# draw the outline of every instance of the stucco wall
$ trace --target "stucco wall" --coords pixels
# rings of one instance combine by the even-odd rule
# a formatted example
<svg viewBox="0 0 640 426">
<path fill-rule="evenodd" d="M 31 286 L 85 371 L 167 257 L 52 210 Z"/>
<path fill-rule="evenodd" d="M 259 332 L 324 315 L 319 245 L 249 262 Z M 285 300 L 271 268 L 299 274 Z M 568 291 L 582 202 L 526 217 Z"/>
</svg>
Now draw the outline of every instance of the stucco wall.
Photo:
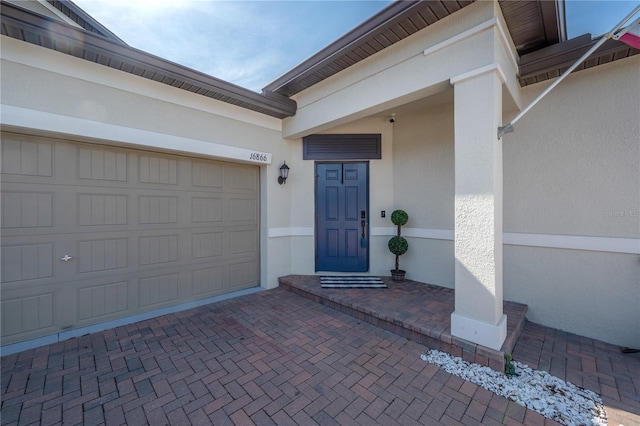
<svg viewBox="0 0 640 426">
<path fill-rule="evenodd" d="M 323 131 L 448 89 L 451 78 L 500 62 L 506 54 L 495 55 L 494 45 L 500 36 L 497 28 L 500 11 L 496 2 L 476 2 L 406 38 L 380 52 L 317 84 L 294 96 L 298 104 L 298 110 L 295 116 L 283 120 L 283 136 L 293 138 Z M 503 66 L 506 78 L 514 80 L 516 71 L 511 69 L 513 62 L 506 59 Z M 456 38 L 461 32 L 465 37 Z"/>
<path fill-rule="evenodd" d="M 393 265 L 393 260 L 386 247 L 387 236 L 384 228 L 390 226 L 389 215 L 385 218 L 380 217 L 380 210 L 390 212 L 394 205 L 393 198 L 392 157 L 393 126 L 384 118 L 370 118 L 334 128 L 326 132 L 335 134 L 346 133 L 370 133 L 381 134 L 382 150 L 382 160 L 369 160 L 370 195 L 369 200 L 370 217 L 369 222 L 371 235 L 370 242 L 370 273 L 381 275 L 389 275 L 389 270 Z M 290 178 L 283 187 L 291 199 L 291 226 L 281 231 L 285 238 L 289 238 L 291 242 L 291 272 L 295 274 L 315 274 L 315 160 L 302 160 L 302 139 L 292 140 L 290 161 L 286 161 L 291 167 Z"/>
<path fill-rule="evenodd" d="M 640 58 L 629 59 L 577 73 L 566 80 L 517 124 L 515 132 L 504 137 L 504 232 L 509 242 L 504 244 L 504 299 L 528 304 L 528 320 L 628 347 L 640 347 L 640 256 L 636 253 L 640 228 L 640 103 Z M 412 218 L 404 233 L 427 235 L 435 229 L 449 232 L 453 239 L 454 167 L 453 105 L 445 104 L 401 117 L 394 126 L 393 154 L 394 204 L 407 210 Z M 453 242 L 445 239 L 409 237 L 410 249 L 400 260 L 411 279 L 454 288 Z M 547 86 L 542 84 L 522 90 L 527 103 Z"/>
<path fill-rule="evenodd" d="M 454 253 L 453 249 L 454 205 L 454 155 L 453 132 L 453 103 L 447 102 L 422 111 L 399 115 L 394 126 L 394 143 L 393 148 L 394 170 L 394 206 L 408 212 L 410 219 L 403 232 L 408 239 L 411 248 L 401 258 L 401 267 L 406 270 L 408 278 L 452 288 L 454 287 Z M 448 239 L 426 238 L 427 234 L 436 232 L 447 234 Z"/>
<path fill-rule="evenodd" d="M 301 135 L 322 131 L 329 133 L 382 133 L 383 159 L 370 161 L 371 274 L 388 275 L 394 261 L 385 244 L 393 231 L 389 216 L 394 208 L 404 208 L 411 219 L 403 234 L 409 238 L 410 250 L 400 260 L 410 279 L 454 287 L 453 221 L 454 193 L 454 165 L 453 104 L 446 103 L 400 116 L 393 126 L 384 118 L 362 118 L 448 88 L 450 77 L 495 63 L 495 30 L 487 31 L 428 55 L 422 53 L 453 35 L 492 19 L 497 6 L 481 1 L 448 18 L 298 95 L 299 114 L 284 121 L 285 135 L 297 139 L 283 140 L 278 120 L 45 49 L 2 37 L 2 103 L 29 111 L 45 112 L 89 126 L 107 123 L 118 127 L 125 135 L 135 130 L 223 146 L 257 149 L 272 154 L 272 165 L 261 166 L 262 266 L 264 287 L 275 287 L 277 276 L 293 273 L 314 274 L 314 162 L 302 160 Z M 529 305 L 529 320 L 625 346 L 640 347 L 640 255 L 607 249 L 608 245 L 636 247 L 640 232 L 640 78 L 640 60 L 638 56 L 577 73 L 566 80 L 517 124 L 515 133 L 503 137 L 504 191 L 504 232 L 511 237 L 504 250 L 504 298 Z M 277 185 L 278 169 L 284 159 L 292 169 L 286 185 Z M 544 89 L 547 82 L 522 89 L 524 105 Z M 577 238 L 589 237 L 588 247 L 570 247 Z M 522 236 L 538 238 L 535 246 L 524 244 Z M 380 210 L 387 210 L 386 219 L 380 218 Z M 76 128 L 63 132 L 73 137 Z"/>
<path fill-rule="evenodd" d="M 529 304 L 529 320 L 623 346 L 640 347 L 640 260 L 637 252 L 640 233 L 640 123 L 640 79 L 639 58 L 631 58 L 575 74 L 567 79 L 518 123 L 515 133 L 503 137 L 504 197 L 504 299 Z M 382 176 L 384 185 L 392 185 L 392 189 L 378 189 L 372 180 L 372 217 L 376 219 L 379 210 L 406 209 L 411 220 L 403 232 L 410 242 L 410 249 L 400 260 L 410 279 L 454 288 L 453 217 L 454 195 L 454 163 L 453 104 L 446 103 L 400 116 L 383 140 L 384 158 L 371 169 L 372 177 Z M 301 162 L 296 167 L 305 178 L 293 194 L 292 224 L 312 228 L 312 162 Z M 386 248 L 386 242 L 393 230 L 389 221 L 376 220 L 372 226 L 378 228 L 372 238 L 371 273 L 387 275 L 393 260 Z M 308 230 L 308 235 L 292 238 L 292 272 L 303 273 L 313 270 L 313 235 Z M 371 120 L 357 120 L 352 124 L 331 128 L 328 133 L 374 133 L 378 130 Z M 550 83 L 525 87 L 520 95 L 524 106 Z M 328 81 L 314 90 L 340 91 L 338 82 Z M 292 163 L 302 157 L 300 141 L 292 146 Z M 310 105 L 316 103 L 310 91 L 299 98 L 309 97 Z M 507 122 L 514 112 L 508 107 L 503 122 Z M 377 196 L 389 201 L 375 205 Z M 303 108 L 298 119 L 303 120 L 306 113 Z"/>
<path fill-rule="evenodd" d="M 636 238 L 640 236 L 638 209 L 640 205 L 640 101 L 640 58 L 632 57 L 618 62 L 579 72 L 566 79 L 516 124 L 515 132 L 504 137 L 504 156 L 505 232 L 515 232 L 602 236 Z M 523 91 L 530 100 L 546 86 L 536 85 Z"/>
<path fill-rule="evenodd" d="M 504 245 L 504 299 L 528 304 L 527 319 L 531 321 L 577 334 L 628 347 L 640 347 L 640 280 L 638 255 L 579 250 L 572 250 Z"/>
<path fill-rule="evenodd" d="M 268 229 L 290 225 L 289 207 L 290 199 L 277 183 L 280 164 L 289 157 L 290 143 L 281 137 L 280 120 L 133 75 L 2 36 L 2 129 L 93 143 L 111 144 L 234 161 L 244 161 L 234 154 L 252 150 L 271 154 L 271 164 L 260 165 L 261 191 L 261 285 L 268 288 L 277 286 L 277 278 L 290 272 L 290 257 L 280 255 L 289 251 L 288 241 L 267 238 Z M 16 128 L 14 122 L 22 123 L 20 128 Z"/>
<path fill-rule="evenodd" d="M 515 126 L 515 132 L 504 137 L 504 232 L 532 234 L 543 243 L 551 235 L 560 236 L 559 241 L 582 241 L 573 237 L 587 237 L 589 250 L 504 245 L 504 298 L 529 305 L 528 318 L 532 321 L 625 346 L 640 348 L 640 255 L 631 253 L 615 253 L 616 247 L 628 242 L 627 246 L 638 248 L 640 233 L 640 60 L 637 56 L 573 74 L 565 80 Z M 531 99 L 544 89 L 544 84 L 523 89 L 524 97 Z"/>
<path fill-rule="evenodd" d="M 638 58 L 631 59 L 574 74 L 519 122 L 514 133 L 504 138 L 504 232 L 509 242 L 504 245 L 504 299 L 529 304 L 528 320 L 624 346 L 640 347 L 640 256 L 632 253 L 640 233 L 640 180 L 640 106 L 637 101 L 640 90 Z M 445 103 L 398 117 L 392 128 L 392 166 L 377 171 L 393 173 L 392 208 L 404 208 L 410 215 L 410 222 L 403 230 L 410 243 L 410 250 L 400 260 L 410 279 L 454 288 L 453 228 L 454 166 L 453 104 Z M 372 254 L 372 273 L 388 274 L 389 254 L 384 246 L 388 236 L 379 235 Z M 522 90 L 526 101 L 536 96 L 546 85 L 539 85 Z M 531 246 L 523 236 L 533 237 L 538 246 Z M 357 131 L 374 131 L 366 126 Z"/>
</svg>

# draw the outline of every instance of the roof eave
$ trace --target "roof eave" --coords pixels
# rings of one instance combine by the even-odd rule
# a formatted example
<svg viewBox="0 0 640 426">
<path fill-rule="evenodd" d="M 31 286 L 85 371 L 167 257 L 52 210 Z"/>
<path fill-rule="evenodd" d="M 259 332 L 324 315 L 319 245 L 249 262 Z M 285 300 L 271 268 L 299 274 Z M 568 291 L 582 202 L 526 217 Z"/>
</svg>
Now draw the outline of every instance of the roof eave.
<svg viewBox="0 0 640 426">
<path fill-rule="evenodd" d="M 283 118 L 294 115 L 296 110 L 296 102 L 278 94 L 266 96 L 216 78 L 201 72 L 185 67 L 104 37 L 40 15 L 6 2 L 2 2 L 2 34 L 66 54 L 176 87 L 173 83 L 177 81 L 188 91 L 278 118 Z"/>
<path fill-rule="evenodd" d="M 356 42 L 371 33 L 390 24 L 397 19 L 405 12 L 419 5 L 419 1 L 396 1 L 366 21 L 310 57 L 263 88 L 263 91 L 276 92 L 288 83 L 296 79 L 301 79 L 317 70 L 325 63 L 333 59 Z"/>
<path fill-rule="evenodd" d="M 590 34 L 585 34 L 576 38 L 541 49 L 521 57 L 519 69 L 519 76 L 520 84 L 524 86 L 557 77 L 577 60 L 599 40 L 593 39 Z M 580 65 L 575 71 L 589 68 L 638 54 L 640 51 L 616 40 L 608 40 Z"/>
</svg>

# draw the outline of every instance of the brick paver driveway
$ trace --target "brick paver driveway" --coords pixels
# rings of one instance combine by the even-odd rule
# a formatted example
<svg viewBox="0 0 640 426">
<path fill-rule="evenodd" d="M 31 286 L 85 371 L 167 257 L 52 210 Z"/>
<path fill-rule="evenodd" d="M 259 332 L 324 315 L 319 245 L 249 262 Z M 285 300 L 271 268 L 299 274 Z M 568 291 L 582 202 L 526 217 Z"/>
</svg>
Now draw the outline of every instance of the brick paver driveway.
<svg viewBox="0 0 640 426">
<path fill-rule="evenodd" d="M 213 424 L 217 425 L 322 424 L 491 424 L 554 424 L 538 414 L 423 362 L 419 358 L 425 347 L 281 289 L 274 289 L 130 325 L 2 358 L 2 424 L 131 424 Z"/>
</svg>

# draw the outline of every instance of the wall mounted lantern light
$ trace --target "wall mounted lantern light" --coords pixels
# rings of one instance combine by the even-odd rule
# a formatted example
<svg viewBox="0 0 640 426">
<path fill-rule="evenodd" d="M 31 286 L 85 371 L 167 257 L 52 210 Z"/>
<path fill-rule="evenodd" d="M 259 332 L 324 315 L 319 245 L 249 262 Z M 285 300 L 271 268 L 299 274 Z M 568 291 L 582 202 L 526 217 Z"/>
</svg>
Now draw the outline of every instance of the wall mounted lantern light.
<svg viewBox="0 0 640 426">
<path fill-rule="evenodd" d="M 280 168 L 280 175 L 278 178 L 278 182 L 281 186 L 284 183 L 286 183 L 286 179 L 288 178 L 289 168 L 286 164 L 286 162 L 284 162 L 282 166 Z"/>
</svg>

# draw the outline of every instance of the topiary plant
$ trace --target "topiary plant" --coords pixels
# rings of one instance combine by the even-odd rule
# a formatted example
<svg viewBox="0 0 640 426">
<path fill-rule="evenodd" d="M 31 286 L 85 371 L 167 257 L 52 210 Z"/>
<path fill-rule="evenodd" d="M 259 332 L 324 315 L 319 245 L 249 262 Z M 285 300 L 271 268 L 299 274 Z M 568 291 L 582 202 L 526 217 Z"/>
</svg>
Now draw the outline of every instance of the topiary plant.
<svg viewBox="0 0 640 426">
<path fill-rule="evenodd" d="M 395 255 L 395 270 L 391 271 L 395 281 L 403 281 L 404 277 L 404 271 L 399 270 L 399 256 L 405 254 L 408 249 L 408 242 L 405 238 L 401 236 L 401 227 L 408 222 L 408 214 L 402 210 L 395 210 L 391 216 L 392 223 L 397 226 L 397 235 L 391 238 L 388 243 L 388 247 L 391 253 Z"/>
</svg>

